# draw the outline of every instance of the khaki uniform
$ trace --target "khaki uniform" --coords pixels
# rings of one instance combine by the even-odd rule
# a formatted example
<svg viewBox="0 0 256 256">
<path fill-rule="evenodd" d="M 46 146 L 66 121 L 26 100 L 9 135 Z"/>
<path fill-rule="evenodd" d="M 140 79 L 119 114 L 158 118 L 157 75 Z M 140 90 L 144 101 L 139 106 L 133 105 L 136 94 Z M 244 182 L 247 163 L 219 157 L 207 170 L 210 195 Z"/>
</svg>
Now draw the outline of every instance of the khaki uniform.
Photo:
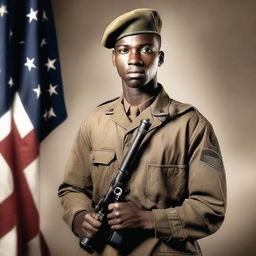
<svg viewBox="0 0 256 256">
<path fill-rule="evenodd" d="M 141 155 L 136 161 L 136 166 L 129 183 L 130 190 L 125 200 L 133 202 L 142 209 L 153 210 L 155 225 L 155 236 L 143 239 L 137 246 L 131 244 L 132 250 L 126 255 L 135 256 L 160 255 L 202 255 L 196 240 L 202 238 L 215 232 L 220 226 L 224 220 L 226 200 L 226 186 L 225 175 L 219 146 L 212 127 L 208 121 L 191 105 L 183 104 L 169 98 L 162 88 L 153 103 L 147 108 L 132 122 L 127 118 L 122 101 L 122 97 L 110 102 L 103 104 L 96 109 L 81 126 L 67 164 L 64 180 L 59 190 L 59 194 L 64 210 L 64 219 L 71 228 L 74 215 L 81 210 L 92 210 L 92 202 L 97 203 L 103 196 L 111 180 L 115 175 L 121 162 L 136 134 L 141 119 L 149 118 L 152 124 L 142 144 Z M 102 254 L 92 254 L 94 255 L 115 256 L 120 254 L 108 244 Z M 81 249 L 79 255 L 90 255 Z M 136 231 L 131 240 L 136 241 Z"/>
</svg>

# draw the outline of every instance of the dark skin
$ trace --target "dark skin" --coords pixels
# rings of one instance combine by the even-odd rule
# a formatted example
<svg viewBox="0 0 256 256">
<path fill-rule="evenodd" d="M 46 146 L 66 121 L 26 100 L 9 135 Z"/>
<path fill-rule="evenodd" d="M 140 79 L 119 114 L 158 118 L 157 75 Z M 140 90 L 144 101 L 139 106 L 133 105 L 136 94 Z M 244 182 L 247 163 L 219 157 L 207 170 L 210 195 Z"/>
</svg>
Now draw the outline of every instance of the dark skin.
<svg viewBox="0 0 256 256">
<path fill-rule="evenodd" d="M 157 87 L 157 75 L 158 67 L 164 62 L 164 53 L 160 49 L 161 42 L 159 36 L 154 34 L 140 34 L 136 35 L 128 36 L 117 41 L 112 55 L 113 64 L 117 69 L 119 75 L 122 81 L 123 94 L 127 101 L 132 105 L 139 105 L 154 95 Z M 108 206 L 110 213 L 107 215 L 108 223 L 113 230 L 118 230 L 126 228 L 132 229 L 137 228 L 148 230 L 154 229 L 154 221 L 152 211 L 142 210 L 136 206 L 133 202 L 120 202 L 116 203 L 113 203 Z M 76 215 L 74 222 L 74 231 L 80 236 L 84 236 L 91 238 L 100 228 L 101 224 L 97 219 L 97 213 L 84 211 Z"/>
<path fill-rule="evenodd" d="M 158 67 L 163 63 L 164 59 L 164 53 L 160 49 L 160 44 L 161 44 L 159 36 L 154 34 L 140 34 L 138 35 L 128 36 L 121 39 L 116 43 L 112 58 L 113 60 L 113 64 L 117 69 L 119 75 L 122 81 L 123 94 L 127 101 L 132 105 L 138 105 L 145 101 L 153 95 L 157 86 L 157 75 Z"/>
</svg>

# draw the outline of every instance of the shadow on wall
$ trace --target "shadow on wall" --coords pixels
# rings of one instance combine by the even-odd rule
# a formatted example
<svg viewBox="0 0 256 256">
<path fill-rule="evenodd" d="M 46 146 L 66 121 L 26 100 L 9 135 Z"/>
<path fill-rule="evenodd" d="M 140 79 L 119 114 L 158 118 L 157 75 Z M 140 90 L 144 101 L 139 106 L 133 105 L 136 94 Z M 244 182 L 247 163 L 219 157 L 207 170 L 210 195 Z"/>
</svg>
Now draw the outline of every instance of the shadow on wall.
<svg viewBox="0 0 256 256">
<path fill-rule="evenodd" d="M 234 247 L 230 248 L 230 250 L 228 253 L 228 255 L 237 256 L 250 256 L 256 255 L 256 247 L 255 243 L 256 233 L 256 229 L 252 230 L 253 229 L 249 230 L 248 229 L 248 233 L 246 237 L 238 243 L 234 244 Z M 239 230 L 238 231 L 239 233 Z"/>
</svg>

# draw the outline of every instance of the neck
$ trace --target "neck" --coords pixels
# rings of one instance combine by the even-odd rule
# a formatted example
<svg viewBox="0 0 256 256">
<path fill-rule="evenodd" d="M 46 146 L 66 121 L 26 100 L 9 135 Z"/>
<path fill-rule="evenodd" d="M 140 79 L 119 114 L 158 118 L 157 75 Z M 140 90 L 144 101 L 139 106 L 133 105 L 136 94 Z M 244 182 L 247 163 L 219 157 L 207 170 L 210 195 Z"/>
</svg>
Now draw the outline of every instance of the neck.
<svg viewBox="0 0 256 256">
<path fill-rule="evenodd" d="M 124 83 L 122 84 L 123 88 L 123 93 L 125 98 L 131 105 L 135 105 L 135 106 L 139 105 L 144 102 L 148 99 L 152 97 L 156 93 L 157 89 L 157 81 L 153 81 L 152 79 L 152 81 L 142 87 L 137 87 L 135 88 L 126 86 Z"/>
</svg>

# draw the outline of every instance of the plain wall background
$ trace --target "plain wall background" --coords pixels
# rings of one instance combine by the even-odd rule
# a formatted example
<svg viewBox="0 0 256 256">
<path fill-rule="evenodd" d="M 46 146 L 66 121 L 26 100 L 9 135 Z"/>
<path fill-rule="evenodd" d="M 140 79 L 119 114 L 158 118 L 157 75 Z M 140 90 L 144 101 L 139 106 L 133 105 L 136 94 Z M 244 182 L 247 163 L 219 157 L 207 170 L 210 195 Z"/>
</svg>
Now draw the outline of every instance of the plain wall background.
<svg viewBox="0 0 256 256">
<path fill-rule="evenodd" d="M 41 149 L 41 221 L 42 229 L 53 256 L 66 256 L 75 255 L 78 242 L 62 219 L 62 210 L 57 195 L 57 189 L 62 180 L 65 164 L 79 126 L 93 108 L 102 102 L 121 94 L 121 82 L 111 62 L 111 52 L 100 45 L 101 36 L 109 22 L 122 13 L 138 7 L 150 7 L 158 9 L 163 21 L 162 37 L 163 41 L 162 48 L 165 52 L 165 62 L 159 71 L 158 79 L 164 86 L 169 95 L 177 100 L 193 104 L 204 114 L 213 125 L 221 146 L 226 170 L 228 190 L 228 207 L 225 222 L 217 233 L 199 241 L 205 256 L 233 256 L 242 255 L 249 256 L 256 255 L 256 209 L 255 162 L 256 156 L 255 141 L 256 122 L 255 118 L 256 100 L 256 1 L 252 0 L 131 0 L 128 1 L 116 0 L 102 1 L 98 0 L 52 0 L 60 52 L 65 96 L 68 113 L 68 119 L 43 142 Z"/>
</svg>

